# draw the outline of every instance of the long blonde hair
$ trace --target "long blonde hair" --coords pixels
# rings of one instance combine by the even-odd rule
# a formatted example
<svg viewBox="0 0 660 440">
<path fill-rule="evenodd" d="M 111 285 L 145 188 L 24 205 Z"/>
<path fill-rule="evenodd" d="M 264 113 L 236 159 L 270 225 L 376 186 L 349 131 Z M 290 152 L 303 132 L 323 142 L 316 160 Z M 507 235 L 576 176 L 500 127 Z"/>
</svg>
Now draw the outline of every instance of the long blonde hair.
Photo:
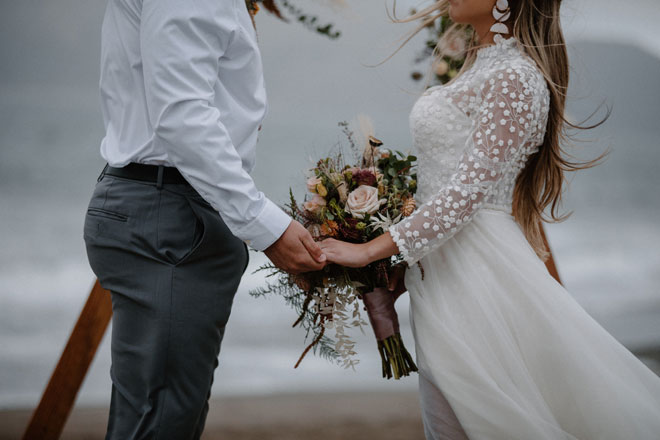
<svg viewBox="0 0 660 440">
<path fill-rule="evenodd" d="M 569 138 L 568 129 L 591 129 L 601 124 L 609 117 L 610 109 L 602 120 L 590 126 L 583 126 L 568 121 L 565 116 L 565 106 L 569 77 L 569 66 L 565 42 L 560 24 L 560 10 L 561 0 L 509 0 L 512 15 L 507 23 L 517 41 L 525 48 L 526 53 L 536 64 L 546 81 L 550 94 L 550 105 L 545 138 L 537 153 L 532 155 L 516 180 L 513 196 L 513 214 L 536 253 L 544 260 L 548 255 L 541 229 L 541 222 L 558 222 L 566 219 L 570 214 L 559 215 L 566 172 L 589 168 L 598 164 L 607 153 L 602 154 L 593 160 L 582 162 L 573 159 L 563 148 Z M 396 0 L 394 1 L 391 19 L 397 22 L 421 21 L 419 26 L 412 31 L 399 48 L 406 44 L 416 34 L 439 18 L 448 15 L 449 5 L 448 0 L 439 0 L 432 5 L 403 19 L 396 18 Z M 457 33 L 465 36 L 465 25 L 454 24 L 443 35 L 433 54 L 438 55 L 443 38 L 454 38 Z M 473 63 L 478 46 L 473 32 L 468 45 L 464 70 Z M 543 213 L 550 206 L 548 217 Z"/>
</svg>

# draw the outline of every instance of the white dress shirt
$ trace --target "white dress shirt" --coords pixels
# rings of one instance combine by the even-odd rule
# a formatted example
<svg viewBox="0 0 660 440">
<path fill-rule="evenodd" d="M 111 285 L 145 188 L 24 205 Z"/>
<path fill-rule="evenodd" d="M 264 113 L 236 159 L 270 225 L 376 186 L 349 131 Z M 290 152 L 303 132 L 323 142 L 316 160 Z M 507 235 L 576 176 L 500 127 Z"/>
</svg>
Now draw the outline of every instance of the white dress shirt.
<svg viewBox="0 0 660 440">
<path fill-rule="evenodd" d="M 244 0 L 109 0 L 103 22 L 100 87 L 106 134 L 101 144 L 101 155 L 111 166 L 122 167 L 130 162 L 175 166 L 184 177 L 219 213 L 233 234 L 257 250 L 264 250 L 280 237 L 291 221 L 290 217 L 258 190 L 249 174 L 255 163 L 258 129 L 266 113 L 267 105 L 260 55 L 253 26 Z"/>
</svg>

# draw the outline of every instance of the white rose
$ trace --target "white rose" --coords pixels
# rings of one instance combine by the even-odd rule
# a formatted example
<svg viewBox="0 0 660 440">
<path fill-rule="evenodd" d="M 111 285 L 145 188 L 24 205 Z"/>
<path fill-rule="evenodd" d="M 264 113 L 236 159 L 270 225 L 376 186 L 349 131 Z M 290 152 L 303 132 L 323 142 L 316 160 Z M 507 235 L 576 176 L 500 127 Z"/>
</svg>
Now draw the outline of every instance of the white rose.
<svg viewBox="0 0 660 440">
<path fill-rule="evenodd" d="M 378 199 L 378 189 L 375 187 L 365 185 L 361 185 L 353 191 L 349 193 L 345 210 L 356 218 L 363 219 L 366 214 L 374 214 L 387 199 Z"/>
</svg>

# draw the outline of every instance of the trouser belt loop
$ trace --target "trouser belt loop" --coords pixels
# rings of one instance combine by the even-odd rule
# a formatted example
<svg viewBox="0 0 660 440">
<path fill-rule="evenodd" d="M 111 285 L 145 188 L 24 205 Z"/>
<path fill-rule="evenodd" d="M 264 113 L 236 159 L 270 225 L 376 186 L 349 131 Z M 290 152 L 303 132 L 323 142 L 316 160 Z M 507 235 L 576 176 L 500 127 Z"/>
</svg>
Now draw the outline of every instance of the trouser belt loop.
<svg viewBox="0 0 660 440">
<path fill-rule="evenodd" d="M 109 165 L 107 162 L 97 179 L 97 182 L 101 182 L 100 181 L 105 174 L 106 171 Z"/>
<path fill-rule="evenodd" d="M 156 185 L 159 190 L 162 189 L 163 185 L 163 179 L 164 167 L 163 165 L 159 165 L 158 167 L 157 180 L 157 185 Z"/>
</svg>

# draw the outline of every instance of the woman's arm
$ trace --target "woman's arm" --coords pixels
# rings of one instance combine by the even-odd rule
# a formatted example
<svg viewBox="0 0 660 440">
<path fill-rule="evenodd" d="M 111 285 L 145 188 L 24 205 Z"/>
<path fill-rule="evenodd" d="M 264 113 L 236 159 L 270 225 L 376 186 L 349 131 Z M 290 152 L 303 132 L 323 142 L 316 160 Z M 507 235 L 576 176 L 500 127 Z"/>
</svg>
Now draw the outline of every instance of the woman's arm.
<svg viewBox="0 0 660 440">
<path fill-rule="evenodd" d="M 362 267 L 372 262 L 400 252 L 410 266 L 451 238 L 470 221 L 494 188 L 501 188 L 498 184 L 503 177 L 512 178 L 507 174 L 518 169 L 535 147 L 527 144 L 542 119 L 543 108 L 540 80 L 531 67 L 525 67 L 495 69 L 487 78 L 480 91 L 480 104 L 475 124 L 453 176 L 434 198 L 418 208 L 411 216 L 390 227 L 387 233 L 363 245 L 354 245 L 331 240 L 323 241 L 329 261 L 352 267 Z"/>
<path fill-rule="evenodd" d="M 387 232 L 382 235 L 366 243 L 358 244 L 350 243 L 328 238 L 320 243 L 320 247 L 329 261 L 348 267 L 363 267 L 374 261 L 390 257 L 400 252 L 393 240 L 389 232 Z"/>
</svg>

